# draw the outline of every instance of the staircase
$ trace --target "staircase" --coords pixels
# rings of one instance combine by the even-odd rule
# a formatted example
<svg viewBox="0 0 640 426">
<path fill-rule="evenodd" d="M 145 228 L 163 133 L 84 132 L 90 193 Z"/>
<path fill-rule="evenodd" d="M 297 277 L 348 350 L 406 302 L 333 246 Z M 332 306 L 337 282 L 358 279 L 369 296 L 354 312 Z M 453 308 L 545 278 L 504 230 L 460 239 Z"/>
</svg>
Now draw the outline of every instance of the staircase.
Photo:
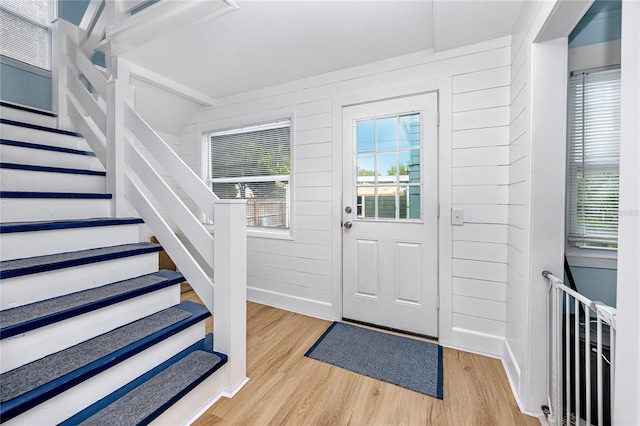
<svg viewBox="0 0 640 426">
<path fill-rule="evenodd" d="M 204 320 L 211 315 L 203 305 L 180 301 L 180 283 L 185 280 L 180 273 L 158 269 L 159 244 L 138 241 L 138 228 L 143 221 L 137 217 L 109 218 L 111 195 L 105 192 L 105 170 L 80 134 L 55 128 L 56 119 L 50 114 L 19 109 L 3 104 L 0 108 L 0 299 L 0 424 L 52 424 L 147 424 L 153 421 L 164 424 L 186 423 L 207 406 L 219 391 L 223 377 L 227 355 L 213 351 L 213 336 L 205 334 Z"/>
</svg>

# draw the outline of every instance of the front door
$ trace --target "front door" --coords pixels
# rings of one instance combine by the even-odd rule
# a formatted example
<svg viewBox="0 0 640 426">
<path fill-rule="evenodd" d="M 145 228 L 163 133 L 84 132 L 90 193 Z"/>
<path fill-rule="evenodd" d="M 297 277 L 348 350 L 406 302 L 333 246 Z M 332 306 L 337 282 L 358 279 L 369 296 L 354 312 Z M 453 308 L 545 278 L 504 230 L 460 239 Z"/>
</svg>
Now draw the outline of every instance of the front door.
<svg viewBox="0 0 640 426">
<path fill-rule="evenodd" d="M 343 318 L 429 336 L 437 337 L 438 249 L 437 116 L 437 93 L 429 93 L 414 96 L 345 107 L 343 113 Z"/>
</svg>

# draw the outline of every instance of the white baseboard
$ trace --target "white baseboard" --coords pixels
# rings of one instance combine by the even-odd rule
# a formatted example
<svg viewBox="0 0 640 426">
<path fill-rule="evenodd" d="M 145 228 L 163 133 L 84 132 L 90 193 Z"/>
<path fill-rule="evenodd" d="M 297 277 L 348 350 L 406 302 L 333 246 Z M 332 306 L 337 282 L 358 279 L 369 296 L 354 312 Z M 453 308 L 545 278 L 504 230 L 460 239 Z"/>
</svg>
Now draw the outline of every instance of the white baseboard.
<svg viewBox="0 0 640 426">
<path fill-rule="evenodd" d="M 254 287 L 247 286 L 247 300 L 281 309 L 325 320 L 333 321 L 332 307 L 330 303 L 322 302 L 310 299 L 293 296 L 282 293 L 262 289 Z"/>
<path fill-rule="evenodd" d="M 494 358 L 502 359 L 504 356 L 504 338 L 497 336 L 454 327 L 451 334 L 451 338 L 449 342 L 441 343 L 442 345 L 457 349 L 464 351 L 475 353 Z"/>
</svg>

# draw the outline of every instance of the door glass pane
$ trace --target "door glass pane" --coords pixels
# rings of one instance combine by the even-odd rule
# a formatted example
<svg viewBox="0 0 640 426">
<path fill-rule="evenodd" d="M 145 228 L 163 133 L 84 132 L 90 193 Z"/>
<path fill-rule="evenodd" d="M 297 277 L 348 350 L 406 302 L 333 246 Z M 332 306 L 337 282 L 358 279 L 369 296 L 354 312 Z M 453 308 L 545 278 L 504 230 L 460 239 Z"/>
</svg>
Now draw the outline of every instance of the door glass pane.
<svg viewBox="0 0 640 426">
<path fill-rule="evenodd" d="M 378 143 L 377 150 L 396 150 L 396 135 L 397 137 L 396 129 L 397 117 L 388 117 L 390 118 L 377 119 L 377 133 Z"/>
<path fill-rule="evenodd" d="M 378 218 L 391 219 L 396 219 L 396 194 L 397 186 L 381 186 L 377 188 L 378 214 Z"/>
<path fill-rule="evenodd" d="M 374 154 L 359 154 L 357 157 L 357 184 L 374 184 L 375 175 Z"/>
<path fill-rule="evenodd" d="M 419 147 L 420 143 L 420 114 L 413 114 L 410 115 L 399 117 L 399 147 L 402 148 Z"/>
<path fill-rule="evenodd" d="M 356 178 L 356 215 L 358 219 L 396 219 L 417 220 L 421 219 L 421 184 L 420 113 L 398 116 L 368 119 L 356 122 L 356 136 L 357 146 L 356 161 L 357 165 Z"/>
<path fill-rule="evenodd" d="M 420 219 L 420 186 L 409 186 L 401 187 L 401 193 L 404 198 L 400 199 L 400 212 L 402 215 L 404 209 L 405 216 L 401 216 L 401 218 L 416 219 Z"/>
<path fill-rule="evenodd" d="M 396 156 L 396 152 L 392 152 L 390 153 L 383 153 L 377 154 L 377 170 L 378 182 L 382 184 L 395 183 L 396 181 L 397 161 Z"/>
<path fill-rule="evenodd" d="M 357 152 L 374 152 L 374 133 L 375 121 L 373 120 L 358 121 L 356 126 L 357 138 Z"/>
</svg>

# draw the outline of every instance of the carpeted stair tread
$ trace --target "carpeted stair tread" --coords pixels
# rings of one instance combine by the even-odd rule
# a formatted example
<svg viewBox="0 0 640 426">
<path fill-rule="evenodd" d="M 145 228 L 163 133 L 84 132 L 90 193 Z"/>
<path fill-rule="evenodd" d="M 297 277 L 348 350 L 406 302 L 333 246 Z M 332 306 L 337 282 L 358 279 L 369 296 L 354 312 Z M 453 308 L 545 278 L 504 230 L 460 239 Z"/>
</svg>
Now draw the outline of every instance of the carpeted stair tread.
<svg viewBox="0 0 640 426">
<path fill-rule="evenodd" d="M 142 242 L 140 243 L 127 244 L 84 250 L 11 260 L 0 262 L 0 279 L 8 278 L 42 272 L 65 268 L 108 260 L 116 259 L 148 253 L 161 251 L 161 245 L 148 242 Z"/>
<path fill-rule="evenodd" d="M 5 421 L 104 371 L 110 367 L 195 324 L 210 315 L 204 306 L 189 302 L 182 303 L 121 327 L 72 347 L 40 359 L 0 375 L 0 417 Z"/>
<path fill-rule="evenodd" d="M 176 363 L 172 365 L 157 375 L 85 421 L 80 425 L 137 425 L 142 424 L 154 414 L 160 408 L 171 402 L 174 396 L 188 388 L 191 384 L 214 368 L 222 360 L 217 355 L 203 351 L 194 351 Z"/>
<path fill-rule="evenodd" d="M 0 224 L 0 233 L 26 232 L 65 229 L 85 228 L 90 227 L 113 226 L 135 224 L 139 224 L 143 223 L 143 219 L 132 217 L 124 218 L 94 218 L 88 219 L 66 220 L 41 221 L 25 222 L 6 222 Z"/>
<path fill-rule="evenodd" d="M 0 339 L 11 337 L 34 329 L 116 303 L 184 281 L 183 276 L 177 272 L 164 270 L 149 274 L 54 298 L 6 310 L 0 311 Z"/>
</svg>

